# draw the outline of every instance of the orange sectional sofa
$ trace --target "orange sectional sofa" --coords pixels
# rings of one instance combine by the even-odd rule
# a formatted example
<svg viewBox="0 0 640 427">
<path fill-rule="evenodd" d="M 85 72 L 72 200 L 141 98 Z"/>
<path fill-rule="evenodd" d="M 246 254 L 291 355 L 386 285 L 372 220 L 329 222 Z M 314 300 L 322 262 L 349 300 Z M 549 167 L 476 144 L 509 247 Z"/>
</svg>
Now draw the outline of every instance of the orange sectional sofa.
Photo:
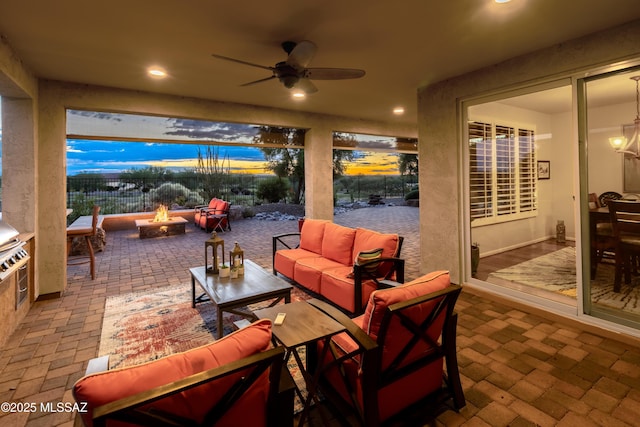
<svg viewBox="0 0 640 427">
<path fill-rule="evenodd" d="M 385 280 L 392 279 L 400 283 L 404 282 L 404 259 L 399 259 L 403 238 L 395 234 L 385 234 L 363 228 L 351 228 L 338 225 L 329 221 L 305 219 L 299 233 L 290 233 L 273 236 L 273 271 L 275 275 L 279 273 L 337 306 L 353 314 L 360 314 L 373 291 L 381 287 L 385 287 Z M 365 260 L 364 255 L 376 249 L 381 249 L 379 257 L 369 257 Z"/>
</svg>

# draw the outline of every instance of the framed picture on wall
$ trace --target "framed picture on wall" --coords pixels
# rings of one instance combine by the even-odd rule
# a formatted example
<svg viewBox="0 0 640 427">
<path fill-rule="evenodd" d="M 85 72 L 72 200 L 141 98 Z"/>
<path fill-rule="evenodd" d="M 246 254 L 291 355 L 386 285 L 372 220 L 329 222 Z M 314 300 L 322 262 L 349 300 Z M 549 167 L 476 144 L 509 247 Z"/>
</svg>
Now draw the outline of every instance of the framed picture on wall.
<svg viewBox="0 0 640 427">
<path fill-rule="evenodd" d="M 537 171 L 538 179 L 541 180 L 546 180 L 550 179 L 550 161 L 537 161 Z"/>
</svg>

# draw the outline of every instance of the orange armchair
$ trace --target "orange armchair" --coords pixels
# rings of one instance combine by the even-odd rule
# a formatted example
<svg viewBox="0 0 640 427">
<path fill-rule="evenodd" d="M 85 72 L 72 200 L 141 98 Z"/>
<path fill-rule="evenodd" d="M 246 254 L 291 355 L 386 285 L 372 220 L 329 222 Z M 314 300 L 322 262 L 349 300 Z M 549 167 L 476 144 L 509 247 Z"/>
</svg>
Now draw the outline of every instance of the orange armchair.
<svg viewBox="0 0 640 427">
<path fill-rule="evenodd" d="M 283 363 L 284 351 L 282 347 L 271 348 L 271 321 L 261 320 L 210 344 L 139 365 L 90 374 L 77 381 L 73 388 L 73 395 L 83 410 L 80 414 L 82 422 L 86 427 L 111 426 L 174 426 L 179 425 L 202 426 L 229 426 L 246 425 L 268 427 L 279 427 L 293 424 L 293 381 Z"/>
<path fill-rule="evenodd" d="M 213 231 L 222 231 L 231 230 L 229 216 L 231 203 L 217 198 L 212 198 L 208 205 L 199 205 L 195 207 L 194 220 L 195 225 L 208 232 Z"/>
<path fill-rule="evenodd" d="M 447 404 L 457 411 L 466 405 L 460 380 L 456 352 L 456 335 L 457 315 L 452 311 L 462 287 L 450 283 L 448 271 L 437 271 L 401 286 L 375 291 L 371 295 L 365 313 L 358 318 L 350 319 L 331 306 L 320 301 L 312 301 L 314 305 L 346 326 L 348 331 L 333 338 L 325 360 L 316 360 L 322 349 L 320 345 L 316 353 L 310 354 L 308 359 L 319 371 L 321 391 L 339 408 L 355 415 L 364 426 L 376 426 L 392 421 L 415 408 L 437 407 Z"/>
</svg>

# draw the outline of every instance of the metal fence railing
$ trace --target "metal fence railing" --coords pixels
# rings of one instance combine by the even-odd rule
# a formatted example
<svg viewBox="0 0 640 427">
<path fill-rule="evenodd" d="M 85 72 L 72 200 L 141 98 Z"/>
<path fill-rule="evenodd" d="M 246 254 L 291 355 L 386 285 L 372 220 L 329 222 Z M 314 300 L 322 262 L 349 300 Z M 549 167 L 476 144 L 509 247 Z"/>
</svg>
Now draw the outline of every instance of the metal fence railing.
<svg viewBox="0 0 640 427">
<path fill-rule="evenodd" d="M 260 183 L 275 177 L 266 175 L 224 174 L 220 179 L 208 180 L 206 184 L 196 177 L 172 177 L 168 179 L 139 179 L 127 182 L 117 178 L 74 176 L 67 177 L 67 207 L 73 209 L 73 217 L 90 214 L 93 204 L 100 204 L 102 213 L 107 214 L 142 212 L 152 211 L 162 204 L 170 209 L 191 208 L 197 205 L 207 204 L 212 197 L 223 198 L 234 205 L 253 206 L 265 202 L 257 196 Z M 416 178 L 411 176 L 342 176 L 334 180 L 334 194 L 335 202 L 351 202 L 368 199 L 370 194 L 377 194 L 383 198 L 404 197 L 407 192 L 417 187 Z M 291 197 L 285 197 L 285 201 L 291 201 Z"/>
</svg>

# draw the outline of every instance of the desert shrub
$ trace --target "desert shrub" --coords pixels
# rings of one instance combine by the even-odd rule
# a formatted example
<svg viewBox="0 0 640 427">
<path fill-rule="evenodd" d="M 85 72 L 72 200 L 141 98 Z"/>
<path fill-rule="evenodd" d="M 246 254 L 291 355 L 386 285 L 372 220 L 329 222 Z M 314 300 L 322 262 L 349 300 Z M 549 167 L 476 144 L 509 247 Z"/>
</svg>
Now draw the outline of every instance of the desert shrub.
<svg viewBox="0 0 640 427">
<path fill-rule="evenodd" d="M 175 183 L 164 183 L 157 188 L 151 190 L 148 194 L 149 201 L 154 204 L 162 204 L 169 207 L 173 204 L 177 204 L 181 206 L 195 206 L 199 199 L 199 195 L 197 192 L 193 191 L 181 184 Z"/>
<path fill-rule="evenodd" d="M 405 196 L 405 200 L 418 199 L 419 197 L 419 191 L 418 189 L 408 192 Z"/>
<path fill-rule="evenodd" d="M 252 208 L 247 206 L 248 207 L 244 207 L 242 214 L 243 218 L 250 218 L 255 216 L 255 212 Z"/>
<path fill-rule="evenodd" d="M 261 181 L 258 185 L 256 196 L 260 199 L 264 199 L 271 203 L 276 203 L 285 198 L 287 194 L 289 189 L 289 185 L 287 181 L 283 179 L 277 177 L 273 177 Z"/>
</svg>

